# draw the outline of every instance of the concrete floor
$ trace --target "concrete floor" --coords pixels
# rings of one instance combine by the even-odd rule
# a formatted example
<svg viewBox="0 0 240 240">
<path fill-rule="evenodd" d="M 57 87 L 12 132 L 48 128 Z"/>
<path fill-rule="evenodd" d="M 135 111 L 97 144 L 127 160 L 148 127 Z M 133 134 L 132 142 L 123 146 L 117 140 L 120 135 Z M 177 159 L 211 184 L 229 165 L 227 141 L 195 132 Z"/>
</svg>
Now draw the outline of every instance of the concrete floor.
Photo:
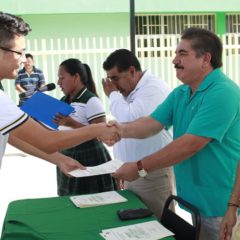
<svg viewBox="0 0 240 240">
<path fill-rule="evenodd" d="M 2 223 L 4 219 L 7 207 L 9 202 L 19 199 L 34 198 L 39 198 L 46 197 L 57 196 L 56 184 L 56 180 L 55 165 L 31 156 L 24 154 L 18 150 L 10 146 L 7 146 L 7 150 L 5 153 L 0 171 L 0 231 L 1 233 Z"/>
</svg>

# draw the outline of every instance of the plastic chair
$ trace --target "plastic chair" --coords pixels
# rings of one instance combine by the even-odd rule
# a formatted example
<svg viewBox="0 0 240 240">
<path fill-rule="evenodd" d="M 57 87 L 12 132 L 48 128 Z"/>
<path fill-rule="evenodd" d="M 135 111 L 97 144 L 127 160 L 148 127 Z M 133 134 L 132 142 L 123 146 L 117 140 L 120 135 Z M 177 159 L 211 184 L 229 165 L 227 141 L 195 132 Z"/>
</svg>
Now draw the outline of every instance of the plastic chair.
<svg viewBox="0 0 240 240">
<path fill-rule="evenodd" d="M 197 208 L 191 204 L 179 197 L 172 195 L 171 194 L 166 201 L 160 223 L 175 234 L 175 236 L 174 236 L 176 240 L 198 240 L 200 231 L 201 221 L 200 214 Z M 178 215 L 168 208 L 173 201 L 174 200 L 192 214 L 192 216 L 194 224 L 192 225 L 186 221 Z"/>
</svg>

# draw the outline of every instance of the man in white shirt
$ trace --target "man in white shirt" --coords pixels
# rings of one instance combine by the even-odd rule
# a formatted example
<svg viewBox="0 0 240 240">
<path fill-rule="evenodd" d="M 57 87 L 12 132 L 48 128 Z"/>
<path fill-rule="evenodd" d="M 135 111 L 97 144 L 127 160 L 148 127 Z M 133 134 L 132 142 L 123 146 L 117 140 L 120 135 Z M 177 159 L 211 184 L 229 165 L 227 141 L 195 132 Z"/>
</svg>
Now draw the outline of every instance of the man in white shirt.
<svg viewBox="0 0 240 240">
<path fill-rule="evenodd" d="M 139 61 L 133 53 L 126 49 L 119 49 L 109 55 L 103 65 L 104 70 L 107 72 L 107 78 L 103 80 L 103 86 L 105 94 L 109 97 L 111 114 L 121 123 L 133 121 L 137 119 L 148 115 L 166 98 L 169 93 L 169 89 L 166 83 L 147 71 L 142 71 Z M 132 182 L 125 182 L 125 187 L 136 193 L 154 213 L 159 219 L 161 216 L 163 207 L 166 199 L 172 192 L 172 182 L 173 180 L 171 168 L 164 168 L 166 169 L 157 170 Z M 168 131 L 164 130 L 163 132 L 147 139 L 123 139 L 119 142 L 115 144 L 113 148 L 114 158 L 127 162 L 134 162 L 157 151 L 165 146 L 172 140 L 172 136 Z"/>
<path fill-rule="evenodd" d="M 45 128 L 22 112 L 4 92 L 0 89 L 0 163 L 4 152 L 7 141 L 14 146 L 26 152 L 49 161 L 59 166 L 59 167 L 65 174 L 72 169 L 82 167 L 78 162 L 57 152 L 57 151 L 74 146 L 94 138 L 110 138 L 110 142 L 114 137 L 118 135 L 114 128 L 110 128 L 106 127 L 106 124 L 98 124 L 70 131 L 51 131 Z M 25 37 L 31 29 L 28 24 L 24 22 L 21 18 L 10 14 L 0 12 L 0 80 L 5 79 L 15 79 L 21 63 L 26 62 L 25 53 Z"/>
</svg>

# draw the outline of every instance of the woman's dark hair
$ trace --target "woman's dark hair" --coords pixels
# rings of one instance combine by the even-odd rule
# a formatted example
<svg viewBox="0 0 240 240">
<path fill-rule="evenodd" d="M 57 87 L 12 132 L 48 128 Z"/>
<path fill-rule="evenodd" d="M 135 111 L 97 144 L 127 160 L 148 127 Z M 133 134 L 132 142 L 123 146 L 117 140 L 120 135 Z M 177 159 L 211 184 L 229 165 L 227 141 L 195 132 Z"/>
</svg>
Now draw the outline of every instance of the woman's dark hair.
<svg viewBox="0 0 240 240">
<path fill-rule="evenodd" d="M 97 95 L 97 93 L 94 81 L 92 75 L 90 67 L 86 64 L 80 63 L 82 62 L 77 59 L 71 58 L 64 61 L 59 65 L 62 66 L 63 66 L 68 73 L 72 76 L 78 73 L 82 82 L 86 87 L 87 89 L 96 95 Z"/>
</svg>

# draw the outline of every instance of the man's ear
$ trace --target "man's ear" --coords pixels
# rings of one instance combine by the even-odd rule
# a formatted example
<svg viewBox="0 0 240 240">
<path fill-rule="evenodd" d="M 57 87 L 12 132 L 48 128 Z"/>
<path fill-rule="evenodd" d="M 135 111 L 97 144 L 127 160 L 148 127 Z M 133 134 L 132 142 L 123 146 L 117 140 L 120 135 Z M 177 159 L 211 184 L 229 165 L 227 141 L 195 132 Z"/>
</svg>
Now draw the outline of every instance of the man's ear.
<svg viewBox="0 0 240 240">
<path fill-rule="evenodd" d="M 134 66 L 130 66 L 128 70 L 131 75 L 134 76 L 136 72 L 136 70 Z"/>
<path fill-rule="evenodd" d="M 205 52 L 207 53 L 204 53 L 203 60 L 203 66 L 205 67 L 211 65 L 211 59 L 212 57 L 210 53 L 209 52 Z"/>
</svg>

